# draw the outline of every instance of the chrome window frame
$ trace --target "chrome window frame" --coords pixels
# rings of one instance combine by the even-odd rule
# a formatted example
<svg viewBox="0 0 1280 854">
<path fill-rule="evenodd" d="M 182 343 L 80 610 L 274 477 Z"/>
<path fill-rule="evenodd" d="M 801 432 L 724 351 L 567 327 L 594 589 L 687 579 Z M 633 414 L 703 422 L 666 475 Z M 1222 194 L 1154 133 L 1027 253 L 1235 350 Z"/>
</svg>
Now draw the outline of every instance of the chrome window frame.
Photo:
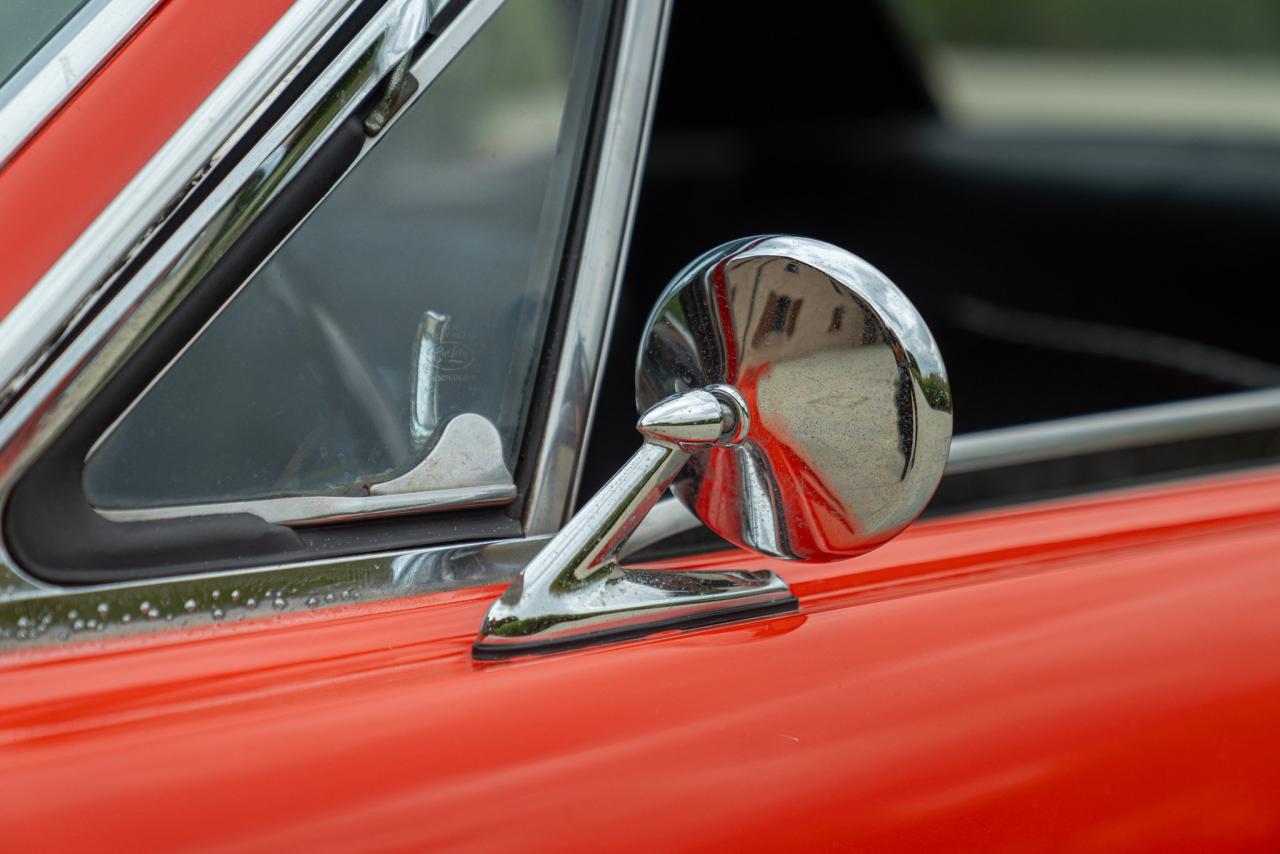
<svg viewBox="0 0 1280 854">
<path fill-rule="evenodd" d="M 552 392 L 549 420 L 535 458 L 533 480 L 524 510 L 526 534 L 548 534 L 557 531 L 572 511 L 603 373 L 603 367 L 623 277 L 656 98 L 670 12 L 670 0 L 635 0 L 627 2 L 610 106 L 611 117 L 599 153 L 600 162 L 590 203 L 583 244 Z"/>
<path fill-rule="evenodd" d="M 0 384 L 0 513 L 15 482 L 191 287 L 193 281 L 165 274 L 190 264 L 205 223 L 251 184 L 256 168 L 291 136 L 309 141 L 278 178 L 291 176 L 315 150 L 316 127 L 298 130 L 319 113 L 328 128 L 353 108 L 413 46 L 377 57 L 378 72 L 363 76 L 338 112 L 320 110 L 329 85 L 342 75 L 340 58 L 285 113 L 128 281 L 115 282 L 121 268 L 141 251 L 169 215 L 229 153 L 349 15 L 358 0 L 298 0 L 0 325 L 0 364 L 12 367 Z M 395 562 L 450 561 L 461 554 L 490 554 L 498 544 L 484 542 L 137 581 L 70 587 L 49 584 L 23 573 L 0 540 L 0 648 L 67 639 L 87 630 L 116 634 L 256 616 L 242 591 L 255 584 L 272 597 L 265 614 L 335 603 L 330 576 L 347 580 L 346 593 L 367 599 L 452 589 L 430 572 L 411 583 L 383 584 L 379 574 Z M 670 0 L 622 0 L 618 49 L 613 59 L 597 170 L 585 211 L 588 225 L 573 282 L 564 347 L 546 426 L 548 436 L 583 435 L 593 399 L 632 216 L 665 38 Z M 471 0 L 444 27 L 415 67 L 422 78 L 419 95 L 505 0 Z M 545 494 L 568 496 L 578 465 L 577 452 L 566 468 L 537 467 L 528 506 L 546 508 Z M 412 4 L 437 12 L 439 0 L 390 0 L 361 33 L 383 27 L 363 42 L 367 45 L 393 30 L 397 15 L 383 12 Z M 510 578 L 519 567 L 483 559 L 468 572 L 478 585 Z M 529 529 L 524 537 L 501 541 L 506 549 L 541 544 L 540 531 Z M 272 192 L 243 197 L 264 205 Z M 561 381 L 568 364 L 579 381 Z M 92 613 L 73 604 L 94 600 Z"/>
<path fill-rule="evenodd" d="M 299 73 L 352 10 L 357 0 L 297 0 L 243 59 L 7 315 L 0 323 L 0 443 L 9 440 L 4 426 L 15 412 L 33 408 L 33 385 L 52 357 L 91 332 L 80 329 L 129 260 L 137 255 L 170 214 L 203 183 L 204 178 L 227 157 L 271 103 Z"/>
</svg>

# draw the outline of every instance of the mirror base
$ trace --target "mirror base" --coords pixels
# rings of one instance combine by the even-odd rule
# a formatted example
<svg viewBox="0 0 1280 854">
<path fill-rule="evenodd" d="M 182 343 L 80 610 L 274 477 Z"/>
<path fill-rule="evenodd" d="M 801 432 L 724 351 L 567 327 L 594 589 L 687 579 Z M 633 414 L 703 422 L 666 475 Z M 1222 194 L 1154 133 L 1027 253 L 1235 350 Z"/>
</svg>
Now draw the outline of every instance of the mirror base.
<svg viewBox="0 0 1280 854">
<path fill-rule="evenodd" d="M 799 602 L 781 578 L 770 571 L 673 571 L 620 569 L 603 585 L 616 587 L 616 592 L 600 591 L 614 602 L 602 607 L 597 604 L 601 593 L 582 595 L 583 610 L 541 618 L 541 625 L 531 625 L 532 619 L 496 624 L 473 645 L 473 657 L 479 660 L 499 660 L 521 656 L 557 653 L 600 644 L 631 640 L 662 632 L 679 631 L 757 618 L 796 610 Z"/>
</svg>

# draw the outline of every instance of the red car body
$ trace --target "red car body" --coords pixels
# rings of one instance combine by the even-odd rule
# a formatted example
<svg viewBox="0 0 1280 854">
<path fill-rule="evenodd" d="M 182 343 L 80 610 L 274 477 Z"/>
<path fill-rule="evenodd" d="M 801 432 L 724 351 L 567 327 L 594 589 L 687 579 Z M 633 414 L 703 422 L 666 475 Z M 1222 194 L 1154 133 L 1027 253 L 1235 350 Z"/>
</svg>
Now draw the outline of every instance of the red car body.
<svg viewBox="0 0 1280 854">
<path fill-rule="evenodd" d="M 476 663 L 470 654 L 476 628 L 499 588 L 488 587 L 205 628 L 7 653 L 0 658 L 0 830 L 8 850 L 96 848 L 109 841 L 142 850 L 434 849 L 653 850 L 840 848 L 852 850 L 1067 850 L 1274 849 L 1280 846 L 1280 577 L 1280 473 L 1266 470 L 927 521 L 870 556 L 823 567 L 790 566 L 735 552 L 700 559 L 721 568 L 775 568 L 788 579 L 801 602 L 796 614 L 505 663 Z M 214 17 L 192 0 L 171 0 L 0 174 L 0 311 L 10 308 L 289 4 L 228 0 Z"/>
<path fill-rule="evenodd" d="M 3 823 L 9 845 L 72 849 L 114 838 L 143 849 L 262 850 L 308 849 L 631 850 L 772 850 L 824 846 L 861 850 L 1268 850 L 1280 842 L 1280 743 L 1273 723 L 1280 710 L 1280 588 L 1273 575 L 1280 543 L 1280 473 L 1266 472 L 923 523 L 869 557 L 828 567 L 783 567 L 802 603 L 798 614 L 507 663 L 476 663 L 469 653 L 478 623 L 499 589 L 490 587 L 263 621 L 9 656 L 0 666 Z M 758 558 L 728 553 L 708 560 L 728 568 L 767 564 Z"/>
</svg>

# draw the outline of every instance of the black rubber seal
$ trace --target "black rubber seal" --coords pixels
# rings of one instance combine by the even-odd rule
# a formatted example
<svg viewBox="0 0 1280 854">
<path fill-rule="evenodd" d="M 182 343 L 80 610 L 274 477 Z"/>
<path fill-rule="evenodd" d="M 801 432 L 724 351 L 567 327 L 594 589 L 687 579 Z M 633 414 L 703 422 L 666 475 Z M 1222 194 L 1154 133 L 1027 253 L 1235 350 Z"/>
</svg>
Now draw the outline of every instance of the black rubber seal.
<svg viewBox="0 0 1280 854">
<path fill-rule="evenodd" d="M 798 611 L 798 598 L 791 596 L 773 602 L 729 608 L 707 613 L 669 619 L 615 629 L 607 629 L 566 638 L 493 645 L 478 642 L 472 646 L 473 659 L 483 661 L 496 661 L 527 656 L 555 654 L 610 643 L 632 640 L 667 631 L 688 630 Z"/>
</svg>

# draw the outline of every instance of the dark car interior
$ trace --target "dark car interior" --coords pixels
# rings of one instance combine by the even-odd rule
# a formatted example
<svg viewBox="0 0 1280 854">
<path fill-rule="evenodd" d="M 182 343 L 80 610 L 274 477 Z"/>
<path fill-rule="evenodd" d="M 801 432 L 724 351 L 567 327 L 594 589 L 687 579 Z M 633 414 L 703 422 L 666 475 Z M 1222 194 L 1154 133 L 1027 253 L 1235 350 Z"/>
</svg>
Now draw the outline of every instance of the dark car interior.
<svg viewBox="0 0 1280 854">
<path fill-rule="evenodd" d="M 651 304 L 671 276 L 696 255 L 729 239 L 757 233 L 793 233 L 820 238 L 852 250 L 883 270 L 919 307 L 940 345 L 952 381 L 956 434 L 1280 384 L 1280 348 L 1266 304 L 1280 256 L 1280 146 L 1164 135 L 1103 135 L 966 131 L 954 125 L 936 103 L 909 40 L 885 4 L 869 2 L 812 5 L 802 14 L 780 14 L 774 4 L 676 2 L 632 244 L 581 492 L 588 497 L 636 447 L 632 390 L 636 345 Z M 1018 497 L 1090 483 L 1124 481 L 1159 471 L 1211 468 L 1280 452 L 1274 433 L 1234 436 L 1228 444 L 1183 443 L 1145 456 L 1129 452 L 972 478 L 964 488 L 947 479 L 935 505 L 989 503 L 1017 487 Z"/>
</svg>

